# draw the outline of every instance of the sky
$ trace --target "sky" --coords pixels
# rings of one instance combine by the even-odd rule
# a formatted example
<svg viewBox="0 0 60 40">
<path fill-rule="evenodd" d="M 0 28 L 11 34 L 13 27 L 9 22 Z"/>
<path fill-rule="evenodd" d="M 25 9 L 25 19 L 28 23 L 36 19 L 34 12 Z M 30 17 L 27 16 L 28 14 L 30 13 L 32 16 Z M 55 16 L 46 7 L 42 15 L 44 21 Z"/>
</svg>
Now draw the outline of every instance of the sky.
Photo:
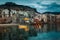
<svg viewBox="0 0 60 40">
<path fill-rule="evenodd" d="M 24 5 L 29 6 L 33 8 L 36 8 L 37 11 L 42 13 L 48 11 L 57 12 L 55 11 L 60 12 L 60 4 L 60 0 L 0 0 L 0 4 L 3 4 L 7 2 L 13 2 L 20 5 Z M 59 11 L 57 11 L 58 9 Z"/>
</svg>

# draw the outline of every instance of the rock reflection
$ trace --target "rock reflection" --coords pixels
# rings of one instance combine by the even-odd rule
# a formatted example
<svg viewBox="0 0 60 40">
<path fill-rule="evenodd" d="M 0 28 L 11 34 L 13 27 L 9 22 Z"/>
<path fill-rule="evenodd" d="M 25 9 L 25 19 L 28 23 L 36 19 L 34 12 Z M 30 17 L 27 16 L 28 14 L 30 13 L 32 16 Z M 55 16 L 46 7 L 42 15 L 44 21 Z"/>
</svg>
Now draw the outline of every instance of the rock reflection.
<svg viewBox="0 0 60 40">
<path fill-rule="evenodd" d="M 42 28 L 41 29 L 41 30 L 36 37 L 29 37 L 29 39 L 27 40 L 60 40 L 60 24 L 58 24 L 52 23 L 54 24 L 44 24 Z M 41 32 L 42 30 L 42 34 Z"/>
</svg>

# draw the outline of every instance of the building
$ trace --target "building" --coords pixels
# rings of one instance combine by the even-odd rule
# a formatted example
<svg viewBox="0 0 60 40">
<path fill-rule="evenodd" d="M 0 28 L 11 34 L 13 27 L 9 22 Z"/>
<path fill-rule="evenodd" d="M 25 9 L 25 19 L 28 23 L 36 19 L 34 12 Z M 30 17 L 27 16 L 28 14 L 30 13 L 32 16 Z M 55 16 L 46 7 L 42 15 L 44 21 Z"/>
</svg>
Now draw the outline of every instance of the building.
<svg viewBox="0 0 60 40">
<path fill-rule="evenodd" d="M 8 18 L 9 17 L 13 19 L 11 20 L 15 22 L 12 23 L 16 23 L 16 19 L 20 21 L 22 21 L 23 18 L 25 17 L 32 18 L 34 17 L 36 12 L 37 12 L 35 8 L 27 7 L 29 6 L 18 5 L 14 3 L 10 2 L 8 2 L 2 5 L 0 5 L 0 15 L 2 18 L 6 18 L 4 17 Z M 21 19 L 21 20 L 20 20 L 20 19 Z"/>
<path fill-rule="evenodd" d="M 46 12 L 43 14 L 47 14 L 47 15 L 48 27 L 49 31 L 60 31 L 59 29 L 60 29 L 59 25 L 60 23 L 60 12 Z"/>
</svg>

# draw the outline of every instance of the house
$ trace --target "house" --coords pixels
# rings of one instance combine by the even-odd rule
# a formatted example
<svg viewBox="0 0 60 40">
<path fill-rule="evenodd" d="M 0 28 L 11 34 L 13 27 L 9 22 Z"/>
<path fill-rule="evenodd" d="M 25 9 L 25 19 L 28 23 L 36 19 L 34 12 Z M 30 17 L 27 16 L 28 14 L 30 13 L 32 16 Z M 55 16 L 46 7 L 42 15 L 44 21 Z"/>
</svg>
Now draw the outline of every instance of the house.
<svg viewBox="0 0 60 40">
<path fill-rule="evenodd" d="M 24 17 L 33 18 L 34 17 L 36 12 L 37 12 L 35 8 L 27 7 L 29 6 L 18 5 L 14 3 L 10 2 L 8 2 L 2 5 L 0 5 L 0 15 L 1 13 L 0 17 L 2 14 L 2 18 L 8 18 L 8 17 L 13 19 L 11 20 L 15 22 L 14 23 L 18 20 L 20 21 L 21 19 L 21 22 Z M 14 15 L 14 16 L 13 17 L 13 15 Z M 16 19 L 17 19 L 17 20 L 16 21 Z"/>
</svg>

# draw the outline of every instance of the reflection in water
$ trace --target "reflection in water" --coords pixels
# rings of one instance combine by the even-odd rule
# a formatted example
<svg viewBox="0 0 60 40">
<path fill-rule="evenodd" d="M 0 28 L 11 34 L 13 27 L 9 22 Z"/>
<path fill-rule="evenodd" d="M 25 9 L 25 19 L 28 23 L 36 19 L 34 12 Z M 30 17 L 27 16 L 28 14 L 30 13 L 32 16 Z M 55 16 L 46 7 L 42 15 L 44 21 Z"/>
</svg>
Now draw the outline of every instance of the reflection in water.
<svg viewBox="0 0 60 40">
<path fill-rule="evenodd" d="M 60 40 L 60 32 L 49 32 L 47 33 L 37 33 L 39 34 L 35 37 L 29 37 L 29 39 L 27 40 Z"/>
<path fill-rule="evenodd" d="M 29 37 L 29 39 L 27 40 L 60 40 L 60 31 L 59 33 L 60 29 L 60 24 L 54 24 L 56 23 L 52 24 L 44 24 L 41 29 L 42 33 L 40 31 L 36 37 Z"/>
<path fill-rule="evenodd" d="M 41 29 L 43 32 L 55 31 L 55 32 L 60 31 L 60 24 L 58 24 L 52 23 L 54 24 L 50 23 L 52 24 L 44 24 Z"/>
<path fill-rule="evenodd" d="M 31 33 L 31 35 L 34 35 L 37 34 L 37 36 L 29 36 L 28 32 L 25 32 L 23 29 L 20 30 L 20 29 L 19 30 L 17 26 L 15 27 L 15 26 L 11 26 L 11 27 L 10 26 L 8 28 L 0 28 L 1 29 L 0 31 L 2 30 L 2 33 L 0 33 L 0 40 L 2 39 L 2 40 L 21 40 L 19 38 L 23 37 L 23 39 L 25 40 L 24 38 L 26 38 L 26 40 L 28 39 L 28 40 L 60 40 L 60 32 L 59 31 L 60 31 L 60 24 L 43 24 L 41 30 L 38 33 L 36 33 L 36 30 L 33 30 L 33 31 L 32 30 L 33 28 L 30 31 L 32 31 Z M 6 29 L 6 31 L 3 32 L 3 29 Z M 31 25 L 29 25 L 31 27 Z M 2 37 L 1 37 L 2 36 Z M 24 36 L 24 37 L 23 36 Z"/>
</svg>

